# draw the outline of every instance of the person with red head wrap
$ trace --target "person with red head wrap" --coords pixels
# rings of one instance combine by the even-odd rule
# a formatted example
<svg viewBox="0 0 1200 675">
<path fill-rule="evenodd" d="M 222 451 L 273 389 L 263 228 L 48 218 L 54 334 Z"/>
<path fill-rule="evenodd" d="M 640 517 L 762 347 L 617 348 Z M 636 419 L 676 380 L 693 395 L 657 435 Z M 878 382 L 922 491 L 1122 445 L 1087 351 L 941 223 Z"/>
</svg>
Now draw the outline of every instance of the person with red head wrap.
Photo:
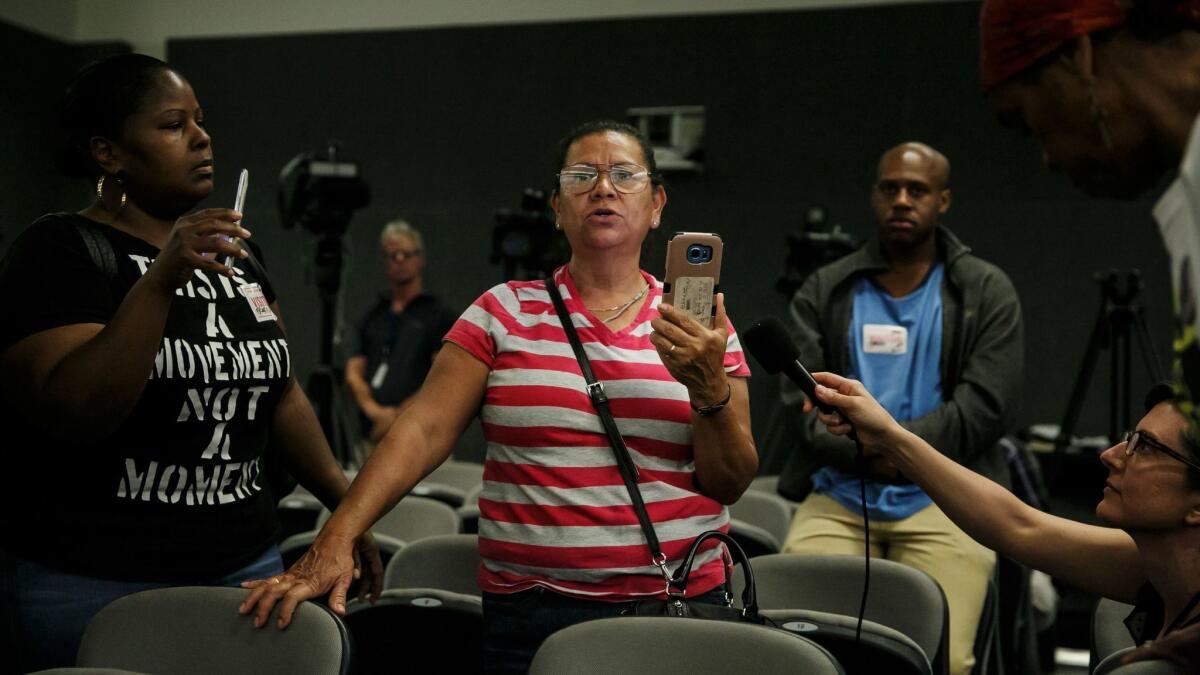
<svg viewBox="0 0 1200 675">
<path fill-rule="evenodd" d="M 1174 170 L 1178 174 L 1159 200 L 1153 212 L 1170 255 L 1178 329 L 1173 377 L 1174 404 L 1190 423 L 1181 439 L 1194 456 L 1200 448 L 1200 318 L 1195 292 L 1200 288 L 1200 67 L 1200 0 L 984 0 L 980 16 L 981 83 L 1001 120 L 1038 138 L 1047 167 L 1065 172 L 1075 185 L 1092 196 L 1132 199 L 1159 185 Z M 1173 632 L 1170 627 L 1145 637 L 1154 641 L 1125 657 L 1129 660 L 1166 659 L 1200 673 L 1200 623 Z M 1187 528 L 1200 527 L 1189 515 L 1180 525 Z M 1169 605 L 1179 598 L 1165 598 Z"/>
</svg>

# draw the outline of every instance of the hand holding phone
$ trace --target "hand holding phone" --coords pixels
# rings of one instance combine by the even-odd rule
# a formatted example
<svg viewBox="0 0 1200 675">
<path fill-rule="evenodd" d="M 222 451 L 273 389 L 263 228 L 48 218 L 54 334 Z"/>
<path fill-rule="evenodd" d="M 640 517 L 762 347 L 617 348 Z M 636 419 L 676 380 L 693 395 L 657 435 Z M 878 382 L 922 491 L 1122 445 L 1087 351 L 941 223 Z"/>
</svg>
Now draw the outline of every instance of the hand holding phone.
<svg viewBox="0 0 1200 675">
<path fill-rule="evenodd" d="M 663 297 L 662 301 L 689 315 L 704 327 L 711 329 L 716 311 L 715 296 L 719 291 L 720 271 L 724 245 L 718 234 L 710 233 L 677 232 L 668 242 Z"/>
<path fill-rule="evenodd" d="M 240 173 L 233 210 L 244 215 L 243 210 L 246 192 L 248 187 L 248 169 L 242 169 Z M 233 267 L 234 259 L 232 256 L 227 256 L 224 263 L 228 267 Z M 235 242 L 234 238 L 226 236 L 226 240 L 230 242 Z M 242 221 L 238 221 L 239 227 Z"/>
</svg>

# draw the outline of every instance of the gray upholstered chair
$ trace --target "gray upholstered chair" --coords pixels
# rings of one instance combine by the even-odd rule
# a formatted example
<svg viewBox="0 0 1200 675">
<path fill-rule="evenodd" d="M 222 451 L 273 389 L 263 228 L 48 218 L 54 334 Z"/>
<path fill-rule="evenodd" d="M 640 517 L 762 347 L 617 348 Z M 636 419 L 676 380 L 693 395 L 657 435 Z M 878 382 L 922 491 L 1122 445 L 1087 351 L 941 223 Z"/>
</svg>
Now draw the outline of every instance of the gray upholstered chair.
<svg viewBox="0 0 1200 675">
<path fill-rule="evenodd" d="M 744 493 L 737 502 L 729 506 L 731 517 L 735 518 L 761 528 L 770 533 L 781 543 L 785 540 L 791 525 L 792 517 L 792 508 L 789 502 L 780 496 L 751 490 Z"/>
<path fill-rule="evenodd" d="M 442 501 L 455 508 L 464 505 L 467 496 L 473 489 L 482 484 L 484 468 L 482 464 L 452 460 L 447 460 L 413 488 L 409 494 Z"/>
<path fill-rule="evenodd" d="M 279 546 L 284 568 L 290 568 L 311 546 L 319 532 L 317 529 L 288 536 Z M 404 541 L 378 533 L 372 533 L 380 550 L 381 562 L 386 566 L 392 556 L 406 545 Z"/>
<path fill-rule="evenodd" d="M 811 610 L 855 618 L 859 613 L 863 580 L 864 559 L 859 556 L 775 554 L 752 559 L 760 610 Z M 920 647 L 929 661 L 934 675 L 948 673 L 948 608 L 940 585 L 925 573 L 910 567 L 884 559 L 872 558 L 869 596 L 864 618 L 904 634 Z M 735 595 L 741 592 L 741 574 L 734 574 Z M 787 612 L 766 612 L 777 620 L 786 620 Z"/>
<path fill-rule="evenodd" d="M 460 517 L 462 524 L 461 529 L 464 534 L 477 534 L 480 516 L 479 497 L 482 492 L 483 485 L 481 483 L 467 492 L 462 505 L 456 510 Z"/>
<path fill-rule="evenodd" d="M 1100 598 L 1092 615 L 1091 628 L 1089 669 L 1093 670 L 1106 658 L 1112 654 L 1134 646 L 1133 640 L 1123 620 L 1133 611 L 1133 605 L 1106 598 Z"/>
<path fill-rule="evenodd" d="M 350 643 L 345 625 L 327 608 L 309 601 L 298 606 L 290 626 L 281 632 L 271 622 L 261 629 L 254 629 L 250 618 L 238 614 L 237 609 L 248 594 L 244 589 L 218 587 L 178 587 L 145 591 L 120 598 L 102 609 L 86 628 L 77 657 L 77 665 L 179 675 L 286 673 L 297 675 L 339 675 L 347 672 L 350 661 Z"/>
<path fill-rule="evenodd" d="M 792 505 L 780 496 L 759 491 L 749 490 L 741 496 L 737 502 L 729 506 L 731 519 L 730 534 L 735 537 L 750 557 L 780 552 L 789 530 L 792 518 Z"/>
<path fill-rule="evenodd" d="M 1139 662 L 1127 665 L 1121 665 L 1120 661 L 1126 652 L 1131 651 L 1134 647 L 1128 647 L 1112 653 L 1102 659 L 1093 671 L 1091 675 L 1188 675 L 1183 669 L 1171 663 L 1164 661 L 1149 661 Z"/>
<path fill-rule="evenodd" d="M 809 675 L 839 675 L 844 672 L 829 652 L 812 642 L 786 631 L 743 623 L 660 617 L 620 617 L 583 622 L 559 631 L 546 640 L 536 654 L 529 672 L 533 675 L 600 675 L 648 672 L 664 675 L 720 675 L 743 672 L 772 673 L 805 673 Z"/>
<path fill-rule="evenodd" d="M 391 559 L 386 569 L 384 583 L 385 589 L 402 588 L 434 588 L 475 596 L 481 595 L 477 582 L 480 559 L 478 552 L 478 539 L 476 535 L 457 534 L 431 537 L 415 541 L 407 545 Z"/>
<path fill-rule="evenodd" d="M 62 667 L 45 670 L 41 670 L 26 674 L 29 675 L 146 675 L 148 674 L 132 671 L 119 669 L 107 668 L 73 667 Z"/>
<path fill-rule="evenodd" d="M 749 486 L 748 490 L 758 492 L 770 494 L 778 496 L 778 491 L 779 475 L 762 475 L 754 478 Z"/>
<path fill-rule="evenodd" d="M 374 604 L 353 600 L 348 603 L 344 621 L 355 641 L 354 672 L 359 673 L 470 673 L 479 671 L 482 664 L 483 615 L 481 597 L 436 589 L 387 589 Z"/>
<path fill-rule="evenodd" d="M 885 673 L 889 675 L 931 675 L 932 666 L 924 650 L 910 638 L 896 630 L 869 620 L 863 620 L 861 636 L 857 636 L 857 617 L 811 610 L 762 610 L 761 614 L 775 622 L 781 629 L 798 634 L 820 645 L 830 652 L 850 675 Z"/>
<path fill-rule="evenodd" d="M 461 529 L 461 520 L 454 508 L 440 501 L 420 497 L 408 496 L 403 499 L 389 512 L 380 518 L 372 527 L 372 532 L 410 543 L 425 537 L 458 533 Z M 320 529 L 331 515 L 327 510 L 323 510 L 319 516 L 316 529 Z"/>
</svg>

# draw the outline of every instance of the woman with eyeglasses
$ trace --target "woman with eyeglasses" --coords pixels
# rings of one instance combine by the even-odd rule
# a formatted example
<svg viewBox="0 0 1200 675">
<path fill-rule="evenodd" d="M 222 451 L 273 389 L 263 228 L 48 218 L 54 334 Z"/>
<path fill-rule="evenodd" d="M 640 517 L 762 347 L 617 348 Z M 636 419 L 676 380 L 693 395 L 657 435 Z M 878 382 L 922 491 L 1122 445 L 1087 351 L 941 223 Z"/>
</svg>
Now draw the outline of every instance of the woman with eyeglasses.
<svg viewBox="0 0 1200 675">
<path fill-rule="evenodd" d="M 1054 516 L 1027 505 L 1004 488 L 950 460 L 892 419 L 859 382 L 828 373 L 816 373 L 818 399 L 836 408 L 836 412 L 817 414 L 833 434 L 855 432 L 866 456 L 885 456 L 907 477 L 922 488 L 954 522 L 981 544 L 1091 593 L 1136 605 L 1127 625 L 1136 644 L 1141 645 L 1200 626 L 1200 459 L 1185 416 L 1177 410 L 1170 385 L 1159 384 L 1146 397 L 1147 413 L 1121 442 L 1101 453 L 1100 459 L 1110 472 L 1095 513 L 1112 527 L 1089 525 Z M 1148 651 L 1146 658 L 1169 658 L 1185 663 L 1177 654 Z"/>
<path fill-rule="evenodd" d="M 138 591 L 180 585 L 233 586 L 281 569 L 271 463 L 281 463 L 332 509 L 348 485 L 294 376 L 277 305 L 237 212 L 224 208 L 192 209 L 212 192 L 215 173 L 213 148 L 204 113 L 189 82 L 166 63 L 145 55 L 124 53 L 83 67 L 66 89 L 61 116 L 66 139 L 59 160 L 66 173 L 88 179 L 96 199 L 80 212 L 44 215 L 19 234 L 0 265 L 0 425 L 5 431 L 5 487 L 0 497 L 0 669 L 23 672 L 73 664 L 87 622 L 111 601 Z M 358 540 L 380 583 L 382 575 L 377 551 L 369 536 Z"/>
<path fill-rule="evenodd" d="M 493 287 L 466 310 L 448 335 L 424 384 L 391 427 L 304 558 L 284 574 L 258 583 L 241 608 L 261 627 L 281 599 L 278 626 L 286 626 L 299 600 L 331 592 L 331 607 L 342 613 L 351 572 L 349 543 L 448 457 L 467 423 L 479 413 L 488 443 L 479 525 L 480 585 L 484 599 L 484 662 L 489 673 L 523 673 L 540 643 L 556 630 L 587 619 L 620 615 L 635 599 L 664 597 L 664 577 L 654 565 L 605 435 L 586 392 L 581 372 L 543 281 L 511 282 Z M 718 294 L 715 328 L 709 329 L 661 302 L 662 284 L 638 266 L 642 242 L 660 223 L 667 198 L 647 142 L 630 125 L 595 121 L 575 129 L 560 143 L 558 182 L 551 204 L 572 251 L 570 261 L 552 274 L 599 380 L 603 381 L 616 421 L 642 477 L 639 485 L 672 570 L 692 540 L 703 531 L 728 527 L 727 505 L 737 500 L 757 471 L 757 457 L 750 431 L 745 359 Z M 704 550 L 689 577 L 688 596 L 723 603 L 724 566 L 718 548 Z"/>
</svg>

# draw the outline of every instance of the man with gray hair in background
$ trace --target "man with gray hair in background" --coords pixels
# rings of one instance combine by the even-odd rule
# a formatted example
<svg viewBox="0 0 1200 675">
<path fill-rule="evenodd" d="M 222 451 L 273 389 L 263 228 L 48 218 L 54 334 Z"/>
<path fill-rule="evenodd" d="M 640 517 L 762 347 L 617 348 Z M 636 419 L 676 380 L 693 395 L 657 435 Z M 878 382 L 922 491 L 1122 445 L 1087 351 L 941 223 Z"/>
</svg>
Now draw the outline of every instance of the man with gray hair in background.
<svg viewBox="0 0 1200 675">
<path fill-rule="evenodd" d="M 441 340 L 458 317 L 423 289 L 422 271 L 426 263 L 421 234 L 406 221 L 397 220 L 387 224 L 381 232 L 380 241 L 389 287 L 357 324 L 355 354 L 347 360 L 345 372 L 346 384 L 361 414 L 362 436 L 373 444 L 385 434 L 403 401 L 419 389 L 441 344 Z"/>
</svg>

